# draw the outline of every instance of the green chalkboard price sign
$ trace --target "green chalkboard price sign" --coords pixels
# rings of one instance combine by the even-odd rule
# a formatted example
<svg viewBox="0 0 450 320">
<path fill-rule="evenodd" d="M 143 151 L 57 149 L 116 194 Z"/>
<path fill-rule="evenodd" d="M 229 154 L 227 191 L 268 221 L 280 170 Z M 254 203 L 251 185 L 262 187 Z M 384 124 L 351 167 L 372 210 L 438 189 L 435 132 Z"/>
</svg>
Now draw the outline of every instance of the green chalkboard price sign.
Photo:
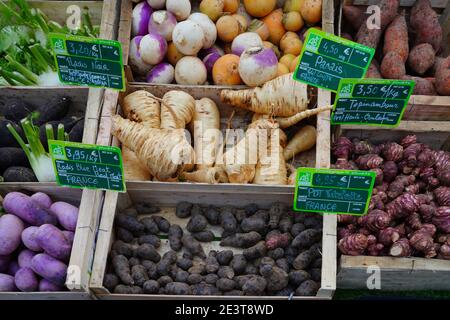
<svg viewBox="0 0 450 320">
<path fill-rule="evenodd" d="M 363 78 L 370 64 L 375 52 L 374 49 L 312 28 L 308 30 L 308 35 L 302 48 L 301 57 L 294 75 L 294 79 L 318 87 L 330 90 L 336 92 L 338 88 L 340 79 L 345 78 Z"/>
<path fill-rule="evenodd" d="M 339 86 L 332 114 L 332 124 L 359 124 L 376 126 L 393 127 L 398 126 L 402 118 L 406 107 L 415 85 L 414 81 L 393 80 L 371 79 L 342 79 Z"/>
<path fill-rule="evenodd" d="M 331 169 L 299 168 L 297 172 L 295 195 L 293 207 L 295 211 L 311 212 L 335 214 L 342 214 L 363 215 L 367 212 L 376 176 L 375 172 L 369 171 L 337 170 Z"/>
<path fill-rule="evenodd" d="M 125 80 L 122 56 L 122 51 L 120 42 L 111 40 L 105 40 L 92 38 L 51 33 L 50 37 L 60 80 L 62 82 L 66 84 L 79 85 L 93 87 L 117 89 L 122 91 L 125 90 Z"/>
<path fill-rule="evenodd" d="M 49 140 L 49 147 L 56 176 L 56 180 L 59 185 L 77 188 L 98 189 L 118 191 L 125 192 L 126 188 L 125 186 L 121 153 L 120 148 L 115 147 L 92 145 L 62 141 Z"/>
</svg>

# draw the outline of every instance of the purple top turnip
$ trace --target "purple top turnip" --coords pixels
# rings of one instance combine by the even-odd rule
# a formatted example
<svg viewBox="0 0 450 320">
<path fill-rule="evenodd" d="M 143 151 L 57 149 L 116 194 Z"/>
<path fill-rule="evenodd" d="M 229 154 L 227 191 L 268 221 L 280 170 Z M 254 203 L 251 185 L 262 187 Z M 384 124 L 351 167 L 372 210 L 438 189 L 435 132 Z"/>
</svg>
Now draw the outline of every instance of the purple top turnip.
<svg viewBox="0 0 450 320">
<path fill-rule="evenodd" d="M 144 62 L 151 65 L 155 65 L 161 62 L 164 58 L 167 52 L 168 47 L 167 42 L 163 36 L 157 33 L 152 33 L 146 35 L 141 39 L 139 48 L 139 52 L 141 57 Z"/>
<path fill-rule="evenodd" d="M 259 86 L 273 79 L 277 76 L 278 64 L 278 60 L 273 50 L 261 47 L 252 47 L 245 50 L 240 57 L 239 68 L 239 74 L 246 85 L 253 87 Z"/>
<path fill-rule="evenodd" d="M 163 62 L 153 67 L 146 77 L 146 81 L 149 83 L 168 84 L 172 83 L 174 79 L 174 68 L 171 64 Z"/>
<path fill-rule="evenodd" d="M 140 44 L 143 37 L 144 36 L 137 36 L 132 39 L 130 43 L 129 54 L 129 63 L 134 73 L 138 75 L 144 75 L 148 72 L 149 72 L 153 65 L 145 63 L 142 59 L 140 52 Z"/>
<path fill-rule="evenodd" d="M 263 47 L 263 42 L 261 38 L 257 33 L 253 32 L 246 32 L 237 36 L 233 41 L 231 47 L 232 53 L 238 56 L 242 56 L 241 55 L 247 48 L 254 47 Z"/>
<path fill-rule="evenodd" d="M 157 33 L 161 35 L 168 41 L 172 41 L 172 33 L 177 23 L 175 16 L 171 12 L 163 10 L 155 11 L 152 15 L 149 22 L 148 29 L 148 33 Z"/>
<path fill-rule="evenodd" d="M 144 1 L 137 4 L 134 8 L 132 14 L 132 28 L 131 32 L 133 37 L 139 35 L 146 35 L 148 32 L 148 27 L 149 21 L 153 11 L 152 9 L 146 1 Z"/>
</svg>

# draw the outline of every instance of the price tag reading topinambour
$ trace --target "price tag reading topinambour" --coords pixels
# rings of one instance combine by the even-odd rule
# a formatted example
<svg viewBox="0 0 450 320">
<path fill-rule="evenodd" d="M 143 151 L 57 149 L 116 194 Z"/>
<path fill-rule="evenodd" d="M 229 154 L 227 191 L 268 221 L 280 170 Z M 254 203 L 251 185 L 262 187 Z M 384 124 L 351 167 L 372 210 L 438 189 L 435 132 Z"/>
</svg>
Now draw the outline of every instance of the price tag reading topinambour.
<svg viewBox="0 0 450 320">
<path fill-rule="evenodd" d="M 363 215 L 367 212 L 372 192 L 374 186 L 376 173 L 371 171 L 338 170 L 330 169 L 298 168 L 297 174 L 294 204 L 293 206 L 295 211 L 312 212 L 334 214 L 340 214 Z"/>
<path fill-rule="evenodd" d="M 398 126 L 402 118 L 415 85 L 414 81 L 393 80 L 371 79 L 341 79 L 334 106 L 331 120 L 333 124 L 359 124 L 376 126 L 393 127 Z"/>
<path fill-rule="evenodd" d="M 363 78 L 370 64 L 375 52 L 374 49 L 330 34 L 321 31 L 311 27 L 302 49 L 300 60 L 294 75 L 294 79 L 311 85 L 336 92 L 338 89 L 340 79 L 345 78 Z"/>
<path fill-rule="evenodd" d="M 105 40 L 86 37 L 57 34 L 51 33 L 50 37 L 58 71 L 59 78 L 62 83 L 76 85 L 103 88 L 109 88 L 122 91 L 125 90 L 125 80 L 122 56 L 122 51 L 120 42 L 111 40 Z"/>
<path fill-rule="evenodd" d="M 124 179 L 123 166 L 122 158 L 120 148 L 114 147 L 93 145 L 53 140 L 49 140 L 49 150 L 51 155 L 56 177 L 56 180 L 59 185 L 77 188 L 110 190 L 124 192 L 126 191 Z"/>
</svg>

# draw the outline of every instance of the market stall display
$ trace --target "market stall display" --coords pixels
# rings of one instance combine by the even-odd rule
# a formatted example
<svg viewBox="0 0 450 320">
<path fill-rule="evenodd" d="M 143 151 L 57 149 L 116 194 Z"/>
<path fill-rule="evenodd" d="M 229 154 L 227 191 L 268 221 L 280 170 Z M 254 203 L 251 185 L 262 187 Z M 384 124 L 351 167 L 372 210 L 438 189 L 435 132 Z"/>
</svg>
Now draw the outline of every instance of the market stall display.
<svg viewBox="0 0 450 320">
<path fill-rule="evenodd" d="M 200 185 L 195 191 L 180 187 L 177 192 L 156 189 L 150 193 L 136 189 L 120 195 L 107 194 L 108 201 L 119 201 L 104 207 L 91 280 L 91 288 L 100 299 L 139 298 L 156 299 L 174 299 L 178 294 L 193 299 L 205 297 L 232 299 L 258 296 L 275 299 L 287 299 L 291 294 L 293 299 L 329 297 L 330 291 L 322 286 L 332 274 L 329 266 L 322 262 L 322 256 L 334 247 L 324 243 L 328 237 L 321 234 L 322 226 L 326 223 L 320 215 L 307 215 L 291 212 L 292 191 L 281 192 L 276 197 L 268 192 L 253 194 L 243 191 L 235 193 L 233 189 L 219 188 L 212 190 Z"/>
</svg>

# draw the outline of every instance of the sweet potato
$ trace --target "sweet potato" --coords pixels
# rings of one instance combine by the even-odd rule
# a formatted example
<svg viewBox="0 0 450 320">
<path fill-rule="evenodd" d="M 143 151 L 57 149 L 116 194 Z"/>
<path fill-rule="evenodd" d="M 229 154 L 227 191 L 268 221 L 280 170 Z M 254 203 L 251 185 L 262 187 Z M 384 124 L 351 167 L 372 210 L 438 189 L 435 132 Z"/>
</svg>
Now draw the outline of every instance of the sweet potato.
<svg viewBox="0 0 450 320">
<path fill-rule="evenodd" d="M 18 248 L 21 242 L 21 235 L 24 229 L 24 225 L 21 219 L 14 215 L 10 214 L 6 214 L 0 217 L 0 255 L 9 255 Z"/>
<path fill-rule="evenodd" d="M 365 78 L 368 78 L 381 79 L 382 77 L 380 73 L 378 64 L 376 62 L 372 61 L 365 75 Z"/>
<path fill-rule="evenodd" d="M 343 16 L 344 16 L 346 20 L 355 30 L 359 30 L 361 26 L 366 20 L 365 14 L 363 10 L 359 7 L 351 5 L 344 5 L 342 9 Z"/>
<path fill-rule="evenodd" d="M 422 75 L 434 65 L 435 55 L 435 51 L 432 46 L 428 43 L 422 43 L 412 48 L 408 59 L 408 63 L 411 69 L 418 74 Z"/>
<path fill-rule="evenodd" d="M 435 95 L 437 94 L 433 82 L 427 79 L 419 77 L 415 77 L 407 75 L 406 75 L 401 78 L 403 80 L 413 80 L 415 83 L 414 89 L 412 94 L 417 95 Z"/>
<path fill-rule="evenodd" d="M 432 7 L 429 0 L 417 0 L 411 10 L 410 17 L 410 23 L 411 27 L 415 33 L 415 44 L 428 43 L 432 45 L 435 51 L 439 51 L 442 43 L 442 28 L 439 22 L 437 14 Z"/>
<path fill-rule="evenodd" d="M 449 96 L 450 94 L 450 56 L 449 56 L 440 63 L 435 75 L 436 81 L 436 90 L 440 95 L 444 95 Z"/>
<path fill-rule="evenodd" d="M 384 78 L 391 79 L 401 79 L 406 73 L 405 65 L 401 57 L 398 53 L 391 51 L 386 54 L 383 59 L 381 65 L 380 70 L 381 74 Z"/>
<path fill-rule="evenodd" d="M 388 27 L 385 32 L 384 39 L 383 54 L 385 55 L 390 52 L 396 52 L 401 57 L 403 62 L 407 62 L 409 50 L 408 37 L 408 31 L 406 21 L 404 15 L 398 15 L 392 22 Z"/>
</svg>

